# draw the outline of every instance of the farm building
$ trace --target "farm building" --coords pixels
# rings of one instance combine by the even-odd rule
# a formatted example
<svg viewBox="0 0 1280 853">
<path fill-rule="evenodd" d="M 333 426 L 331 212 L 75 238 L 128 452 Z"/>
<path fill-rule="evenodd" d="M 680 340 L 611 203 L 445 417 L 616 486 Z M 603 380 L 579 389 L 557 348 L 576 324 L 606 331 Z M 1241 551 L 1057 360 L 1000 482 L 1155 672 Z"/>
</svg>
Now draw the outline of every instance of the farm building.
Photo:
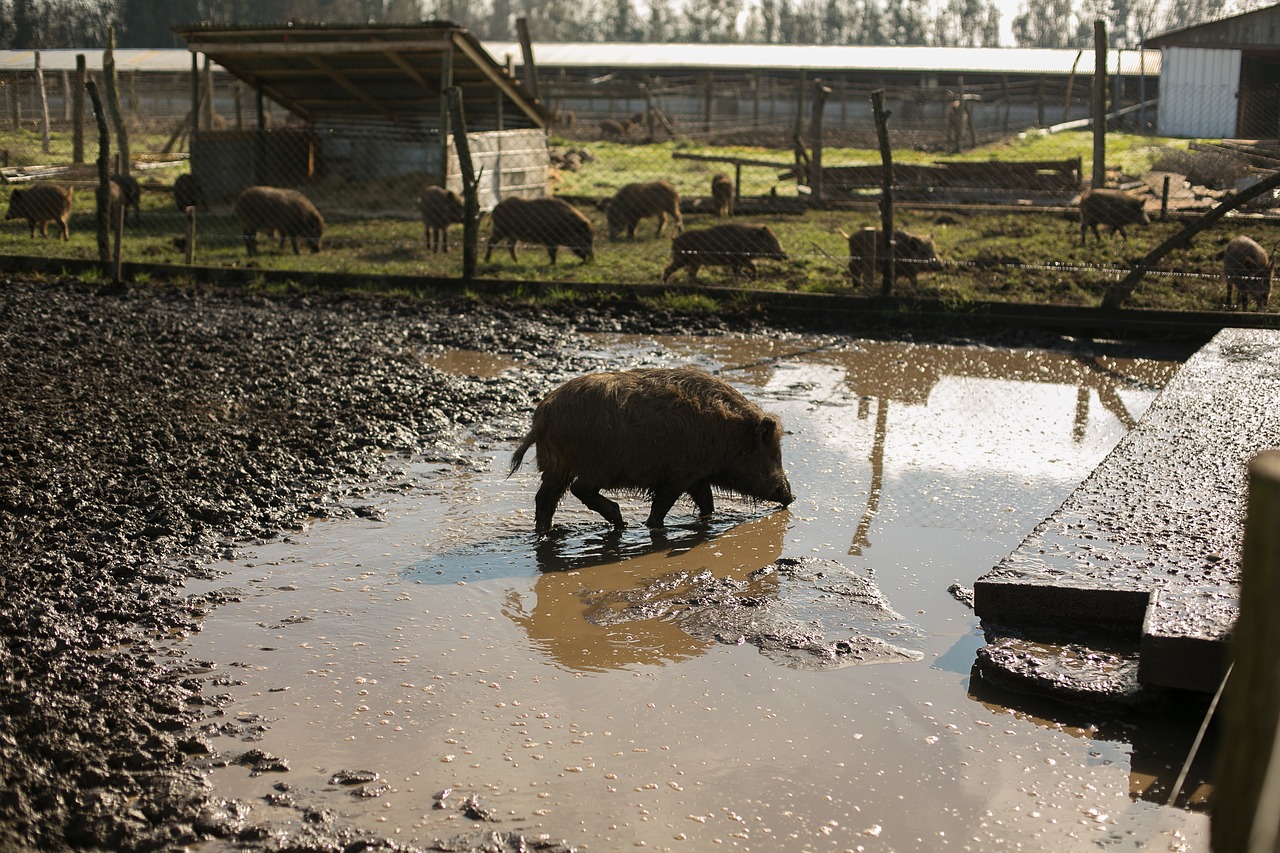
<svg viewBox="0 0 1280 853">
<path fill-rule="evenodd" d="M 461 188 L 446 89 L 461 90 L 473 166 L 482 175 L 481 206 L 490 208 L 502 195 L 544 195 L 547 181 L 546 113 L 468 31 L 446 21 L 410 26 L 358 26 L 298 25 L 274 28 L 231 28 L 202 25 L 173 28 L 191 50 L 194 72 L 197 53 L 226 70 L 255 94 L 257 122 L 251 130 L 200 126 L 205 87 L 192 84 L 192 171 L 213 199 L 225 199 L 248 184 L 294 184 L 318 176 L 367 185 L 415 174 L 426 182 Z M 271 127 L 264 118 L 267 99 L 287 109 L 296 126 Z"/>
<path fill-rule="evenodd" d="M 823 111 L 824 128 L 837 141 L 842 133 L 873 133 L 869 92 L 884 88 L 894 133 L 937 137 L 946 131 L 949 108 L 958 100 L 966 106 L 975 144 L 1032 126 L 1048 126 L 1089 117 L 1094 58 L 1093 50 L 729 44 L 535 43 L 533 53 L 543 100 L 558 115 L 561 128 L 574 134 L 566 119 L 572 114 L 580 136 L 599 131 L 600 119 L 621 119 L 655 110 L 682 134 L 727 140 L 757 139 L 771 129 L 786 138 L 809 117 L 818 83 L 830 90 Z M 1112 113 L 1129 106 L 1132 125 L 1140 128 L 1154 118 L 1154 107 L 1142 115 L 1140 106 L 1155 99 L 1161 60 L 1158 51 L 1117 50 L 1106 54 Z M 488 42 L 490 51 L 513 67 L 515 76 L 525 77 L 520 44 Z M 647 135 L 667 128 L 648 126 L 641 131 Z"/>
<path fill-rule="evenodd" d="M 1167 33 L 1148 39 L 1147 46 L 1160 49 L 1162 60 L 1159 132 L 1164 135 L 1190 137 L 1269 139 L 1280 137 L 1280 4 Z"/>
</svg>

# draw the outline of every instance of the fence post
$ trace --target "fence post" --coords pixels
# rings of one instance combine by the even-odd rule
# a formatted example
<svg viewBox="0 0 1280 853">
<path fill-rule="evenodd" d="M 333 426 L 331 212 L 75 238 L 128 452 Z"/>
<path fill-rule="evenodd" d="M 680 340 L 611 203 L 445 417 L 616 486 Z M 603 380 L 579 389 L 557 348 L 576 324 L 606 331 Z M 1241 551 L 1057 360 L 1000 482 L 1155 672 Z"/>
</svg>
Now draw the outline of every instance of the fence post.
<svg viewBox="0 0 1280 853">
<path fill-rule="evenodd" d="M 109 221 L 108 211 L 109 205 L 109 176 L 110 138 L 102 103 L 94 81 L 89 81 L 86 86 L 92 105 L 98 131 L 99 149 L 97 161 L 98 183 L 96 191 L 96 206 L 97 244 L 100 263 L 107 264 L 110 260 Z"/>
<path fill-rule="evenodd" d="M 36 50 L 34 54 L 34 68 L 39 106 L 41 113 L 42 143 L 42 152 L 47 155 L 51 152 L 50 123 L 47 94 L 40 51 Z"/>
<path fill-rule="evenodd" d="M 459 87 L 451 86 L 446 91 L 455 146 L 463 188 L 464 208 L 463 268 L 462 279 L 465 284 L 473 280 L 477 264 L 477 251 L 479 220 L 479 205 L 477 181 L 473 169 L 466 129 L 462 91 Z"/>
<path fill-rule="evenodd" d="M 1280 720 L 1280 622 L 1273 617 L 1280 604 L 1280 450 L 1274 449 L 1257 454 L 1249 465 L 1248 507 L 1242 550 L 1242 572 L 1239 615 L 1233 633 L 1230 677 L 1225 691 L 1222 724 L 1223 741 L 1216 770 L 1211 823 L 1212 849 L 1218 853 L 1275 850 L 1280 822 L 1280 753 L 1276 749 L 1277 724 Z"/>
<path fill-rule="evenodd" d="M 73 110 L 73 162 L 79 164 L 84 162 L 84 99 L 87 77 L 86 70 L 87 66 L 85 54 L 77 54 L 72 106 Z"/>
<path fill-rule="evenodd" d="M 1106 178 L 1105 151 L 1106 117 L 1107 108 L 1106 99 L 1107 51 L 1105 22 L 1100 19 L 1094 22 L 1094 42 L 1095 64 L 1093 95 L 1093 166 L 1091 187 L 1096 188 L 1104 187 Z"/>
<path fill-rule="evenodd" d="M 893 192 L 894 179 L 891 153 L 887 125 L 890 114 L 884 110 L 883 101 L 884 89 L 876 89 L 871 96 L 882 161 L 882 196 L 880 201 L 881 223 L 883 241 L 877 249 L 884 248 L 882 296 L 890 296 L 894 285 L 894 258 L 895 254 Z"/>
<path fill-rule="evenodd" d="M 107 102 L 115 128 L 120 154 L 120 175 L 130 175 L 130 150 L 128 140 L 128 132 L 125 123 L 119 95 L 118 76 L 114 58 L 114 27 L 109 27 L 107 45 L 103 57 L 104 82 L 106 86 Z"/>
<path fill-rule="evenodd" d="M 823 85 L 821 80 L 814 80 L 816 92 L 812 109 L 811 130 L 812 143 L 809 185 L 812 190 L 812 202 L 820 205 L 823 201 L 823 169 L 822 165 L 823 147 L 823 117 L 826 101 L 832 92 L 831 88 Z"/>
<path fill-rule="evenodd" d="M 187 232 L 185 248 L 185 261 L 187 266 L 193 265 L 195 256 L 196 228 L 196 216 L 197 210 L 195 205 L 185 207 L 184 212 L 187 224 Z"/>
</svg>

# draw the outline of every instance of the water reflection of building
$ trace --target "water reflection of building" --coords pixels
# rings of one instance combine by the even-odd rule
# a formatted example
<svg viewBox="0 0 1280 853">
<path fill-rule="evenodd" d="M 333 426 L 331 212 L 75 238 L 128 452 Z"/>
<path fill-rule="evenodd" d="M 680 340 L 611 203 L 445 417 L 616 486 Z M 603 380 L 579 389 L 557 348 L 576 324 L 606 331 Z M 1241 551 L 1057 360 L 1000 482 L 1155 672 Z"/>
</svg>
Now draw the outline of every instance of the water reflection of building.
<svg viewBox="0 0 1280 853">
<path fill-rule="evenodd" d="M 720 530 L 723 526 L 703 525 L 693 531 L 677 528 L 649 531 L 647 544 L 625 539 L 637 532 L 615 531 L 591 540 L 572 534 L 544 539 L 538 546 L 539 575 L 534 588 L 535 600 L 530 607 L 517 593 L 509 596 L 503 612 L 524 631 L 537 648 L 558 665 L 574 671 L 599 671 L 635 665 L 661 665 L 700 655 L 711 645 L 690 637 L 668 617 L 688 579 L 708 572 L 718 578 L 744 579 L 750 573 L 779 559 L 790 514 L 785 509 Z M 642 590 L 646 600 L 636 601 Z"/>
</svg>

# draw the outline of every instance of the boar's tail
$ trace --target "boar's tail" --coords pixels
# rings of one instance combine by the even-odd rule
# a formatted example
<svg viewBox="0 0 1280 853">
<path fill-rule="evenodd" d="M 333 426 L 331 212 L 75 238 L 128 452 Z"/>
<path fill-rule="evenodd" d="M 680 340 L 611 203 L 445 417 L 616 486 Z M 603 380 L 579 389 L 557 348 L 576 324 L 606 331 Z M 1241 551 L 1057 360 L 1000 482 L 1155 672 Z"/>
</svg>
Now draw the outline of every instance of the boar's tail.
<svg viewBox="0 0 1280 853">
<path fill-rule="evenodd" d="M 508 473 L 508 477 L 515 473 L 522 463 L 525 454 L 535 441 L 534 433 L 531 430 L 522 441 L 513 454 L 510 469 Z"/>
</svg>

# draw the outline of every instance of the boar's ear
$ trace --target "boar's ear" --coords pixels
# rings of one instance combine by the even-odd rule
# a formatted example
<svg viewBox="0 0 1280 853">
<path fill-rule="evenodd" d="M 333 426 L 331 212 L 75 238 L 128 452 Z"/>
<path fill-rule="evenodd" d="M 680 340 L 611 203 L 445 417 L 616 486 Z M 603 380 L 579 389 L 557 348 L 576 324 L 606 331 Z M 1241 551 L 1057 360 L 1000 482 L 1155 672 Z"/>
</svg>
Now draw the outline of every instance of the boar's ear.
<svg viewBox="0 0 1280 853">
<path fill-rule="evenodd" d="M 772 417 L 766 416 L 758 423 L 758 438 L 761 446 L 767 446 L 772 444 L 777 438 L 780 430 L 778 422 Z"/>
</svg>

